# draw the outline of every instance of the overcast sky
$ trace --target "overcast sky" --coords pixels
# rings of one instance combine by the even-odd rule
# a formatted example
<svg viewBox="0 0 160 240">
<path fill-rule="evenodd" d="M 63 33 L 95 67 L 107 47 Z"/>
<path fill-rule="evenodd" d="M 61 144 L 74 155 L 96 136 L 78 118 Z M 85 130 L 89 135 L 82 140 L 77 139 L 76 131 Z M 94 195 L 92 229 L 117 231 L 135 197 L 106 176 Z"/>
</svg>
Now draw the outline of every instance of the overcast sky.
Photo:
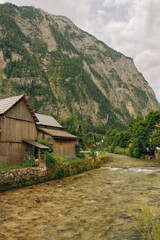
<svg viewBox="0 0 160 240">
<path fill-rule="evenodd" d="M 160 0 L 78 0 L 37 0 L 9 0 L 11 1 L 0 0 L 0 3 L 9 2 L 18 5 L 25 5 L 34 6 L 50 13 L 57 15 L 63 15 L 69 18 L 80 28 L 92 34 L 114 49 L 123 53 L 124 54 L 133 58 L 137 68 L 143 75 L 155 92 L 155 93 L 160 103 Z"/>
</svg>

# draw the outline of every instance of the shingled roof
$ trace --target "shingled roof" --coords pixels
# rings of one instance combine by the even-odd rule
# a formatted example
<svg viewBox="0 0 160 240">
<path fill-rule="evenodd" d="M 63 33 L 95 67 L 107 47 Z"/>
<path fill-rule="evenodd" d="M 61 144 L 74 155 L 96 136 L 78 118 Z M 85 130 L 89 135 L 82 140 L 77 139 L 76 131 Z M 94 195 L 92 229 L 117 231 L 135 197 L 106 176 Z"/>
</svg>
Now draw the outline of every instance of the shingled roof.
<svg viewBox="0 0 160 240">
<path fill-rule="evenodd" d="M 3 115 L 11 109 L 16 103 L 22 99 L 23 99 L 27 107 L 35 121 L 36 122 L 38 122 L 38 120 L 30 105 L 25 96 L 26 95 L 17 95 L 19 96 L 15 96 L 3 99 L 0 100 L 0 115 Z"/>
<path fill-rule="evenodd" d="M 73 139 L 77 139 L 78 137 L 67 132 L 62 130 L 50 129 L 42 128 L 38 128 L 39 130 L 48 134 L 49 135 L 54 137 L 55 138 L 64 138 Z"/>
<path fill-rule="evenodd" d="M 41 114 L 36 113 L 36 115 L 39 121 L 37 124 L 37 125 L 50 126 L 48 127 L 62 128 L 62 126 L 51 116 L 49 116 Z"/>
</svg>

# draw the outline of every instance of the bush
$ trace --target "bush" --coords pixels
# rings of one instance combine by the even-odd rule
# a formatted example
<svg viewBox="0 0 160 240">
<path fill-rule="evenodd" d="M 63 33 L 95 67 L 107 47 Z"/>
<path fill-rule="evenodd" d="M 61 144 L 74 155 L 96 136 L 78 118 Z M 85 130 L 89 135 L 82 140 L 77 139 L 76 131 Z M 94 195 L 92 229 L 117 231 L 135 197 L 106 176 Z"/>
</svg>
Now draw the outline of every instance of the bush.
<svg viewBox="0 0 160 240">
<path fill-rule="evenodd" d="M 77 157 L 80 158 L 85 158 L 85 153 L 80 153 L 76 154 Z"/>
<path fill-rule="evenodd" d="M 111 145 L 106 147 L 106 151 L 107 151 L 111 153 L 115 152 L 114 151 L 114 147 L 115 146 Z"/>
<path fill-rule="evenodd" d="M 34 159 L 24 159 L 19 165 L 22 167 L 37 167 L 38 165 L 37 161 L 36 163 Z"/>
<path fill-rule="evenodd" d="M 53 151 L 51 141 L 50 143 L 49 139 L 45 139 L 44 141 L 44 139 L 40 139 L 36 137 L 36 140 L 37 142 L 46 146 L 50 148 L 46 151 L 52 153 Z"/>
<path fill-rule="evenodd" d="M 114 149 L 114 153 L 117 154 L 127 155 L 130 156 L 130 153 L 129 148 L 122 148 L 118 146 L 117 145 Z"/>
<path fill-rule="evenodd" d="M 103 163 L 104 161 L 104 163 L 108 161 L 108 154 L 101 154 L 95 158 L 98 159 Z"/>
<path fill-rule="evenodd" d="M 46 164 L 47 166 L 51 166 L 57 162 L 57 160 L 53 153 L 47 152 L 46 155 Z"/>
<path fill-rule="evenodd" d="M 150 207 L 146 204 L 142 202 L 138 211 L 134 212 L 132 211 L 134 210 L 130 210 L 131 212 L 132 218 L 135 222 L 135 226 L 138 231 L 140 232 L 142 240 L 160 240 L 160 219 L 157 218 L 157 207 Z"/>
</svg>

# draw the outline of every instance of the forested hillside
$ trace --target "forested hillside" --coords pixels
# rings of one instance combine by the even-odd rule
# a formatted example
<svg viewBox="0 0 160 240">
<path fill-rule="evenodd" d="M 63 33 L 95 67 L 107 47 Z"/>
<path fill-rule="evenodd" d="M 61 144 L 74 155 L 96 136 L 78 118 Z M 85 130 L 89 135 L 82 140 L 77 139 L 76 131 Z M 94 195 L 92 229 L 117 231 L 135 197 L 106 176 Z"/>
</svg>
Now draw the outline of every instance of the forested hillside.
<svg viewBox="0 0 160 240">
<path fill-rule="evenodd" d="M 0 97 L 24 93 L 28 99 L 34 111 L 46 114 L 50 114 L 59 119 L 65 119 L 74 116 L 78 121 L 78 123 L 84 124 L 86 129 L 94 128 L 95 131 L 104 132 L 112 125 L 116 126 L 120 128 L 125 128 L 128 119 L 132 116 L 145 115 L 151 110 L 155 110 L 160 108 L 159 104 L 152 90 L 142 75 L 137 70 L 132 59 L 112 49 L 91 35 L 78 28 L 66 17 L 52 15 L 32 7 L 18 7 L 8 3 L 0 5 Z"/>
</svg>

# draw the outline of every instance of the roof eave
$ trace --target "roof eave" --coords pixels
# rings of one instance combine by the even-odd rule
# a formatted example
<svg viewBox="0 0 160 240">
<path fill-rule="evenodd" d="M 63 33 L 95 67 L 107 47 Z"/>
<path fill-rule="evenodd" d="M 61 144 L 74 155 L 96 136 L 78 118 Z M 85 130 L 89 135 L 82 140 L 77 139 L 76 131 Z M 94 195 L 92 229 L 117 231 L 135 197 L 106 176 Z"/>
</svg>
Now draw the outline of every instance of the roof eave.
<svg viewBox="0 0 160 240">
<path fill-rule="evenodd" d="M 23 99 L 27 107 L 35 121 L 35 122 L 39 122 L 39 121 L 31 107 L 25 96 L 26 95 L 23 95 Z"/>
</svg>

